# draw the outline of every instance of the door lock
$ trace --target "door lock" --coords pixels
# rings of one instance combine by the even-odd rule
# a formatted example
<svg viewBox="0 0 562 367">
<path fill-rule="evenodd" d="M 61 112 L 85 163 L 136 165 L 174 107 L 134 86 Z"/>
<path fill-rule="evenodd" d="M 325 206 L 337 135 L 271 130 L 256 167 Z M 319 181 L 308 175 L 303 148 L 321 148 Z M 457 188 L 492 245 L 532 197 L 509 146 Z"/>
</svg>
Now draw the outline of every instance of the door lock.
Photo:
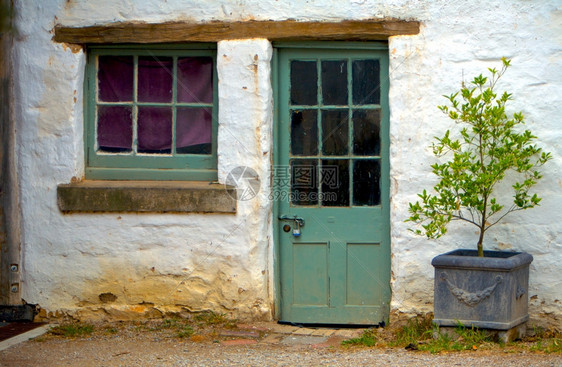
<svg viewBox="0 0 562 367">
<path fill-rule="evenodd" d="M 294 223 L 292 234 L 295 237 L 299 237 L 301 234 L 301 227 L 304 227 L 304 223 L 305 223 L 304 219 L 295 215 L 295 216 L 291 217 L 291 216 L 284 215 L 277 218 L 280 220 L 289 221 L 293 221 Z M 290 229 L 289 225 L 288 227 L 286 224 L 283 228 L 286 233 Z"/>
</svg>

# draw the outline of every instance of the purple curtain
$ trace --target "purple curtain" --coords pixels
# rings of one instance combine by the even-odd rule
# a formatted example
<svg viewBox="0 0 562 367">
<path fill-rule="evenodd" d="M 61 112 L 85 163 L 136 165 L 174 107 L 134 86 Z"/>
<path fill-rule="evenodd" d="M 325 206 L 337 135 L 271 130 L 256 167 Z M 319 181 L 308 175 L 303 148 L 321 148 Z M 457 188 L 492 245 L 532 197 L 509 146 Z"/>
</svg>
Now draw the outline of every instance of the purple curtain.
<svg viewBox="0 0 562 367">
<path fill-rule="evenodd" d="M 196 108 L 178 108 L 176 119 L 176 145 L 178 149 L 203 144 L 211 144 L 212 138 L 212 109 Z"/>
<path fill-rule="evenodd" d="M 173 67 L 173 59 L 167 57 L 163 58 L 149 57 L 138 57 L 138 92 L 137 97 L 139 102 L 159 102 L 168 103 L 172 101 Z"/>
<path fill-rule="evenodd" d="M 172 109 L 165 107 L 138 107 L 138 114 L 137 128 L 138 140 L 138 152 L 145 153 L 170 153 L 172 141 Z"/>
<path fill-rule="evenodd" d="M 212 103 L 213 99 L 212 62 L 212 58 L 208 57 L 188 57 L 184 58 L 178 58 L 177 93 L 177 102 Z"/>
<path fill-rule="evenodd" d="M 133 100 L 133 80 L 134 64 L 133 57 L 129 56 L 99 56 L 98 63 L 99 61 L 98 78 L 99 100 L 106 102 L 124 102 Z"/>
<path fill-rule="evenodd" d="M 132 148 L 132 138 L 133 134 L 132 115 L 131 107 L 125 106 L 98 106 L 98 117 L 97 136 L 99 149 L 106 151 L 130 151 Z"/>
<path fill-rule="evenodd" d="M 179 57 L 177 61 L 177 103 L 213 103 L 213 61 L 211 57 Z M 176 146 L 179 153 L 209 154 L 212 140 L 212 108 L 200 107 L 177 107 L 176 112 Z M 98 99 L 104 102 L 132 102 L 133 98 L 134 60 L 132 56 L 98 56 Z M 161 103 L 171 103 L 173 95 L 173 57 L 146 57 L 138 57 L 138 83 L 137 98 L 138 102 Z M 172 145 L 172 107 L 151 107 L 139 105 L 137 119 L 137 151 L 143 153 L 170 153 Z M 111 152 L 128 151 L 132 150 L 132 139 L 133 123 L 131 106 L 98 106 L 97 136 L 99 149 Z M 189 147 L 198 147 L 190 150 Z"/>
</svg>

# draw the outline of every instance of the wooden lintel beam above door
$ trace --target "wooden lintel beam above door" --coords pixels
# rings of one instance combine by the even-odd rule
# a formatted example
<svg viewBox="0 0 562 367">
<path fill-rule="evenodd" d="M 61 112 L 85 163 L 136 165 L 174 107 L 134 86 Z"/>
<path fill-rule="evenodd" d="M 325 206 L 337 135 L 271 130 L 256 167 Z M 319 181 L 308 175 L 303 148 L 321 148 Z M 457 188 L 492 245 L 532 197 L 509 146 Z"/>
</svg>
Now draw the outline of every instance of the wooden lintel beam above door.
<svg viewBox="0 0 562 367">
<path fill-rule="evenodd" d="M 341 40 L 352 41 L 368 41 L 385 40 L 392 36 L 405 35 L 414 35 L 419 33 L 420 23 L 416 21 L 388 20 L 348 20 L 337 22 L 309 22 L 291 20 L 279 21 L 214 22 L 202 23 L 176 22 L 155 23 L 123 22 L 82 27 L 70 27 L 62 25 L 55 25 L 53 41 L 75 44 L 152 43 L 201 42 L 216 42 L 221 40 L 259 38 L 264 38 L 274 41 L 302 41 L 306 40 L 335 41 Z"/>
</svg>

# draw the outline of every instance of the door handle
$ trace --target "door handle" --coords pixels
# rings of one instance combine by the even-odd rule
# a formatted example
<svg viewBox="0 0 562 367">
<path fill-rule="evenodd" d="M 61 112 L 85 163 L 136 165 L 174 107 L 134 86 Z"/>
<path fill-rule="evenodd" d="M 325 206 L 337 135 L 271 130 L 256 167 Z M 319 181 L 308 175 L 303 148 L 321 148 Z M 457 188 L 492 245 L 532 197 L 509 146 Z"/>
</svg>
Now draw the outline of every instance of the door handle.
<svg viewBox="0 0 562 367">
<path fill-rule="evenodd" d="M 303 218 L 296 216 L 298 215 L 290 216 L 287 215 L 283 215 L 277 218 L 280 220 L 289 221 L 294 221 L 294 222 L 299 224 L 300 227 L 302 227 L 305 225 L 305 221 Z"/>
</svg>

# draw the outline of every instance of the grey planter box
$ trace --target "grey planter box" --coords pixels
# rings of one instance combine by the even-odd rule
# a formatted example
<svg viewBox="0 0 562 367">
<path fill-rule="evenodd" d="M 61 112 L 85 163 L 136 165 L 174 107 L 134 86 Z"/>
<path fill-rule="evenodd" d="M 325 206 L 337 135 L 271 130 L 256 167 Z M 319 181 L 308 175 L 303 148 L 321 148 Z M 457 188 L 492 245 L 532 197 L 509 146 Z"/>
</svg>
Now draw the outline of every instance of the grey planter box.
<svg viewBox="0 0 562 367">
<path fill-rule="evenodd" d="M 485 251 L 485 257 L 477 257 L 477 250 L 457 250 L 435 257 L 432 261 L 435 271 L 434 306 L 434 322 L 440 326 L 456 326 L 460 321 L 464 326 L 500 330 L 508 330 L 526 322 L 528 318 L 528 293 L 529 265 L 534 258 L 528 253 Z"/>
</svg>

